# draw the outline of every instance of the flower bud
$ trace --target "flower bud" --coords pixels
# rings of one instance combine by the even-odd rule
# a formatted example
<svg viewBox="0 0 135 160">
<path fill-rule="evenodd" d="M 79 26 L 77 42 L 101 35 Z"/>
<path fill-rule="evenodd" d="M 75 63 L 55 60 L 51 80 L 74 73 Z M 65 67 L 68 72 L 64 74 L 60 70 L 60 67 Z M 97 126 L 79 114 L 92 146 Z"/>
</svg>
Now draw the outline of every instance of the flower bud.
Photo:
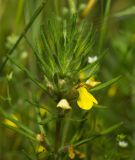
<svg viewBox="0 0 135 160">
<path fill-rule="evenodd" d="M 71 109 L 71 107 L 66 99 L 61 99 L 57 105 L 57 107 L 61 108 L 65 110 L 67 110 Z"/>
<path fill-rule="evenodd" d="M 45 141 L 45 137 L 44 134 L 40 133 L 36 135 L 36 137 L 37 141 L 41 143 Z"/>
</svg>

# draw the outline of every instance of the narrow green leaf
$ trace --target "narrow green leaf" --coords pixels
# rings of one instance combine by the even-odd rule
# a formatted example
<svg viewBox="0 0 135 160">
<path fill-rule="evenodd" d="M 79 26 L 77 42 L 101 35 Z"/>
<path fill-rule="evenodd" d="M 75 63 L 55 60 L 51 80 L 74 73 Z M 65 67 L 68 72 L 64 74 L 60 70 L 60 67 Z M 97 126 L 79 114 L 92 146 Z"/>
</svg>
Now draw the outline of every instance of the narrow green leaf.
<svg viewBox="0 0 135 160">
<path fill-rule="evenodd" d="M 94 135 L 89 138 L 82 140 L 72 145 L 75 147 L 76 147 L 89 142 L 95 139 L 96 138 L 100 137 L 102 135 L 99 134 L 95 135 Z"/>
<path fill-rule="evenodd" d="M 120 18 L 126 16 L 135 15 L 135 6 L 134 6 L 127 8 L 114 14 L 114 17 Z"/>
<path fill-rule="evenodd" d="M 10 58 L 12 57 L 8 55 L 8 57 L 13 64 L 15 65 L 21 70 L 25 73 L 26 73 L 29 78 L 38 86 L 42 89 L 46 91 L 46 89 L 41 83 L 37 81 L 29 71 L 28 69 L 16 63 L 13 59 L 14 58 Z"/>
<path fill-rule="evenodd" d="M 38 109 L 40 105 L 40 108 L 42 108 L 46 110 L 48 111 L 46 112 L 50 112 L 48 113 L 53 114 L 48 108 L 43 105 L 40 104 L 34 101 L 35 102 L 29 101 L 31 100 L 26 99 L 27 102 L 37 107 Z"/>
<path fill-rule="evenodd" d="M 41 46 L 40 47 L 39 43 L 37 43 L 38 53 L 35 53 L 37 57 L 38 61 L 39 59 L 40 65 L 42 64 L 44 72 L 44 74 L 45 74 L 47 78 L 51 79 L 53 74 L 52 65 L 51 66 L 48 60 L 48 59 L 47 57 L 45 61 L 43 57 L 43 51 L 42 53 Z"/>
<path fill-rule="evenodd" d="M 90 50 L 92 43 L 91 44 L 92 36 L 92 27 L 91 27 L 89 32 L 84 38 L 83 34 L 81 38 L 79 42 L 78 40 L 78 45 L 77 43 L 78 47 L 76 51 L 76 58 L 80 58 L 78 57 L 84 55 L 84 53 L 87 47 L 88 49 L 89 47 L 89 51 Z"/>
<path fill-rule="evenodd" d="M 43 125 L 45 125 L 57 119 L 57 116 L 53 116 L 55 117 L 44 119 L 46 120 L 40 121 L 39 120 L 38 124 Z"/>
<path fill-rule="evenodd" d="M 117 124 L 116 124 L 109 128 L 101 132 L 100 135 L 105 135 L 110 133 L 120 127 L 125 123 L 121 122 Z"/>
<path fill-rule="evenodd" d="M 58 55 L 53 54 L 54 59 L 56 64 L 57 64 L 57 68 L 58 67 L 60 72 L 61 72 L 62 75 L 63 73 L 63 72 L 61 64 L 58 57 L 56 56 Z"/>
<path fill-rule="evenodd" d="M 26 36 L 25 35 L 25 39 L 28 44 L 32 50 L 34 54 L 36 57 L 37 63 L 38 63 L 40 68 L 43 73 L 43 74 L 47 76 L 46 74 L 48 73 L 44 70 L 49 66 L 46 67 L 45 65 L 46 65 L 44 60 L 43 62 L 43 59 L 41 55 L 38 51 L 38 46 L 37 49 L 33 46 Z"/>
<path fill-rule="evenodd" d="M 24 136 L 33 141 L 37 141 L 35 137 L 34 137 L 22 130 L 18 128 L 13 127 L 5 124 L 4 122 L 0 122 L 0 124 L 18 133 Z"/>
<path fill-rule="evenodd" d="M 119 123 L 114 125 L 109 128 L 106 129 L 100 133 L 96 135 L 94 135 L 89 138 L 87 138 L 78 142 L 72 145 L 75 146 L 73 147 L 79 146 L 83 144 L 87 143 L 95 139 L 96 138 L 101 137 L 99 136 L 103 136 L 109 134 L 113 131 L 117 129 L 123 125 L 123 122 L 121 122 Z"/>
<path fill-rule="evenodd" d="M 46 34 L 45 30 L 45 26 L 43 25 L 41 25 L 40 29 L 40 33 L 42 41 L 43 44 L 45 48 L 47 53 L 48 53 L 50 57 L 52 57 L 53 51 L 48 38 L 48 34 Z"/>
<path fill-rule="evenodd" d="M 91 89 L 90 88 L 90 92 L 94 92 L 102 89 L 118 81 L 121 77 L 122 76 L 117 76 L 119 77 L 114 78 L 111 80 L 104 83 L 102 83 Z"/>
<path fill-rule="evenodd" d="M 59 88 L 59 77 L 58 73 L 55 73 L 53 77 L 54 83 L 57 88 Z"/>
<path fill-rule="evenodd" d="M 5 112 L 4 111 L 1 107 L 0 109 L 0 113 L 3 113 L 1 114 L 5 117 L 4 118 L 9 120 L 14 123 L 21 129 L 22 129 L 27 133 L 33 136 L 35 136 L 35 133 L 22 123 L 18 120 L 15 119 L 10 116 Z"/>
<path fill-rule="evenodd" d="M 47 61 L 47 64 L 49 64 L 51 68 L 52 67 L 54 70 L 53 55 L 55 51 L 56 55 L 59 51 L 58 52 L 59 48 L 58 50 L 59 46 L 59 40 L 58 42 L 59 36 L 57 36 L 57 30 L 61 30 L 56 28 L 58 26 L 56 25 L 55 24 L 53 28 L 51 24 L 51 28 L 50 29 L 48 25 L 46 30 L 45 32 L 45 28 L 43 24 L 40 28 L 40 34 L 42 42 L 41 44 L 40 42 L 40 45 L 43 51 L 43 55 L 44 59 L 48 60 Z M 50 34 L 55 38 L 51 39 Z M 54 28 L 55 26 L 55 30 Z"/>
</svg>

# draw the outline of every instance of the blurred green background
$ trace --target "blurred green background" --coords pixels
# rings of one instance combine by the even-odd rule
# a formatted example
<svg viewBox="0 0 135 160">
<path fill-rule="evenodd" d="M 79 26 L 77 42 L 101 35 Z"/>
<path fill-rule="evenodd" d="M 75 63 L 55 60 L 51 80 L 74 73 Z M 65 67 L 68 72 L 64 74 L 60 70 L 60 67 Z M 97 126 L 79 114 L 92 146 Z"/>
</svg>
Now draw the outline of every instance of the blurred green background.
<svg viewBox="0 0 135 160">
<path fill-rule="evenodd" d="M 87 15 L 83 16 L 83 12 L 88 3 L 88 0 L 74 0 L 75 4 L 75 8 L 70 7 L 73 1 L 63 0 L 48 0 L 43 11 L 41 13 L 37 18 L 28 32 L 27 37 L 32 44 L 35 44 L 39 31 L 40 25 L 47 22 L 47 21 L 53 14 L 57 16 L 58 19 L 63 19 L 69 16 L 73 11 L 78 12 L 78 15 L 87 22 L 88 31 L 92 23 L 93 27 L 93 33 L 95 36 L 95 43 L 92 56 L 100 56 L 103 52 L 107 53 L 100 64 L 100 68 L 98 72 L 98 79 L 102 82 L 109 80 L 114 77 L 121 75 L 122 77 L 117 83 L 101 91 L 97 95 L 99 104 L 107 106 L 107 109 L 95 109 L 91 118 L 96 118 L 95 122 L 97 128 L 106 128 L 116 123 L 123 121 L 124 123 L 124 127 L 116 133 L 119 134 L 123 134 L 126 136 L 121 140 L 128 144 L 125 148 L 118 143 L 119 136 L 113 135 L 108 138 L 101 138 L 99 143 L 98 139 L 92 142 L 89 146 L 89 150 L 91 154 L 87 159 L 90 160 L 135 160 L 135 62 L 135 0 L 98 0 L 92 8 L 88 11 Z M 16 113 L 18 116 L 25 124 L 34 128 L 34 110 L 32 110 L 32 105 L 26 102 L 26 98 L 31 97 L 31 84 L 25 74 L 23 73 L 10 62 L 8 62 L 5 67 L 3 72 L 0 75 L 0 107 L 3 107 L 8 113 Z M 0 0 L 0 64 L 2 64 L 3 59 L 8 51 L 12 48 L 18 37 L 32 16 L 37 7 L 41 4 L 42 0 Z M 24 155 L 22 153 L 23 148 L 29 148 L 30 146 L 29 142 L 23 139 L 23 137 L 4 127 L 0 126 L 0 160 L 25 159 Z M 19 63 L 28 67 L 31 72 L 35 72 L 36 64 L 34 56 L 31 49 L 24 39 L 23 39 L 16 49 L 13 54 L 14 59 Z M 6 80 L 12 75 L 13 77 L 11 81 Z M 37 69 L 37 76 L 40 76 Z"/>
</svg>

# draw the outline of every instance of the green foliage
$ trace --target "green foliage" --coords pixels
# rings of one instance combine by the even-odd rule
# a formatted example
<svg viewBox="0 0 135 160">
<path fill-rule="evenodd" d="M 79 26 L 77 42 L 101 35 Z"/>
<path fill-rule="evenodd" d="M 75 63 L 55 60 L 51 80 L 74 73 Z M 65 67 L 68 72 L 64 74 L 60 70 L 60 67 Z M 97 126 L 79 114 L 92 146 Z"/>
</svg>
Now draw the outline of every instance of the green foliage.
<svg viewBox="0 0 135 160">
<path fill-rule="evenodd" d="M 135 94 L 135 78 L 134 52 L 135 34 L 134 30 L 135 26 L 134 15 L 134 0 L 100 1 L 95 1 L 95 5 L 91 4 L 92 1 L 81 0 L 49 1 L 21 1 L 12 1 L 7 5 L 6 1 L 0 2 L 0 21 L 1 25 L 0 34 L 0 49 L 1 51 L 0 68 L 0 153 L 1 159 L 16 159 L 43 160 L 41 159 L 54 160 L 78 159 L 92 160 L 96 159 L 101 160 L 132 160 L 135 156 L 134 150 L 135 144 L 134 132 Z M 83 110 L 78 107 L 78 98 L 81 94 L 77 91 L 83 86 L 88 90 L 83 97 L 86 105 L 90 92 L 97 100 L 99 104 L 94 104 L 91 110 Z M 87 61 L 89 57 L 94 59 L 95 55 L 97 59 L 92 62 Z M 90 78 L 95 78 L 94 83 Z M 12 16 L 16 17 L 13 20 Z"/>
</svg>

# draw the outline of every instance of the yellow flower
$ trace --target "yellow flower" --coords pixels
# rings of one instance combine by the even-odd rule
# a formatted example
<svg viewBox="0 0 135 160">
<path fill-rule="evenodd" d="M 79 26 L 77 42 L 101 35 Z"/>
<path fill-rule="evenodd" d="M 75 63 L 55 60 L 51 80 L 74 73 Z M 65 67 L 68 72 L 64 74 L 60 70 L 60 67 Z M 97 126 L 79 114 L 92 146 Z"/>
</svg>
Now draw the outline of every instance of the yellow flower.
<svg viewBox="0 0 135 160">
<path fill-rule="evenodd" d="M 45 108 L 40 107 L 39 111 L 42 118 L 43 117 L 44 117 L 47 112 Z"/>
<path fill-rule="evenodd" d="M 83 159 L 87 157 L 86 156 L 85 154 L 81 152 L 76 150 L 75 152 L 77 156 L 78 154 L 79 159 Z"/>
<path fill-rule="evenodd" d="M 13 127 L 17 128 L 17 125 L 13 122 L 8 119 L 5 119 L 4 122 L 5 124 L 10 126 Z M 18 120 L 17 116 L 15 115 L 10 116 L 16 120 Z"/>
<path fill-rule="evenodd" d="M 43 143 L 45 140 L 45 135 L 41 133 L 38 133 L 36 136 L 37 141 L 41 143 Z"/>
<path fill-rule="evenodd" d="M 46 148 L 44 146 L 40 145 L 38 147 L 37 145 L 36 152 L 39 153 L 47 151 L 46 150 Z"/>
<path fill-rule="evenodd" d="M 86 85 L 88 85 L 88 87 L 94 87 L 102 82 L 96 81 L 95 82 L 95 78 L 93 76 L 91 77 L 86 81 Z"/>
<path fill-rule="evenodd" d="M 87 110 L 91 109 L 94 104 L 98 104 L 97 100 L 93 97 L 93 95 L 88 92 L 86 88 L 82 86 L 83 87 L 80 87 L 77 89 L 79 93 L 79 97 L 78 98 L 77 103 L 79 107 L 85 110 Z"/>
<path fill-rule="evenodd" d="M 75 157 L 75 152 L 73 146 L 70 146 L 68 149 L 68 155 L 70 159 L 74 159 Z"/>
<path fill-rule="evenodd" d="M 85 154 L 77 150 L 76 151 L 72 145 L 68 148 L 68 155 L 70 159 L 75 159 L 76 155 L 79 159 L 84 159 L 86 157 Z"/>
<path fill-rule="evenodd" d="M 36 150 L 37 153 L 45 152 L 46 150 L 46 148 L 41 144 L 44 144 L 45 139 L 45 135 L 42 133 L 38 133 L 36 136 L 36 138 L 39 143 L 39 145 L 37 145 Z"/>
</svg>

